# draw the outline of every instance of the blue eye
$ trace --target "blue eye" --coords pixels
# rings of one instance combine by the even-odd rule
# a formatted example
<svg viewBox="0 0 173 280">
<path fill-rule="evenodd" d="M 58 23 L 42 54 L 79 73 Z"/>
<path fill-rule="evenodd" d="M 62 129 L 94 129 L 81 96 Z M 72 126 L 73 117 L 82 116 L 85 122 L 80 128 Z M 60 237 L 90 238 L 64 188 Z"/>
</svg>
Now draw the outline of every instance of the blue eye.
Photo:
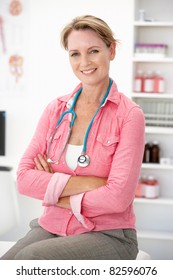
<svg viewBox="0 0 173 280">
<path fill-rule="evenodd" d="M 79 55 L 79 53 L 75 52 L 76 53 L 72 53 L 71 56 L 71 57 L 75 57 Z"/>
<path fill-rule="evenodd" d="M 93 54 L 100 52 L 96 49 L 94 49 L 90 52 Z"/>
</svg>

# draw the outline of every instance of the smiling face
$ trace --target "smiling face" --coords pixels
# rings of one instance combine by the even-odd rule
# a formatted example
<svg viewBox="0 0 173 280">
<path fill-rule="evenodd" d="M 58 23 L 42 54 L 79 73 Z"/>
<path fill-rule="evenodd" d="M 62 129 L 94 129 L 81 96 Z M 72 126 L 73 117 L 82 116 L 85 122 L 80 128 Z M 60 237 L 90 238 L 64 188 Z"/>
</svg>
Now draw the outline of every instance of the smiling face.
<svg viewBox="0 0 173 280">
<path fill-rule="evenodd" d="M 114 59 L 115 55 L 115 42 L 112 43 L 110 47 L 107 47 L 103 40 L 99 37 L 95 31 L 88 29 L 82 30 L 74 30 L 69 34 L 68 39 L 68 45 L 69 57 L 70 63 L 74 73 L 79 80 L 84 84 L 82 85 L 94 86 L 103 83 L 109 79 L 109 73 L 110 61 Z"/>
</svg>

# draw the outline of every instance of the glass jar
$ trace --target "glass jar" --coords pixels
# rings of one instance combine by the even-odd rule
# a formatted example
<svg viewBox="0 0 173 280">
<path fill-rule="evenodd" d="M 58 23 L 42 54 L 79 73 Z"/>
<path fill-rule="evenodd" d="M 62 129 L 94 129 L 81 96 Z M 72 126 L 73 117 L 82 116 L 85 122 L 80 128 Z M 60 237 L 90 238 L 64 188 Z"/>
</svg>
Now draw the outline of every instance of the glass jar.
<svg viewBox="0 0 173 280">
<path fill-rule="evenodd" d="M 147 181 L 145 185 L 145 195 L 144 193 L 145 198 L 157 198 L 159 195 L 159 184 L 157 180 L 154 176 L 150 175 L 149 175 L 147 179 Z"/>
</svg>

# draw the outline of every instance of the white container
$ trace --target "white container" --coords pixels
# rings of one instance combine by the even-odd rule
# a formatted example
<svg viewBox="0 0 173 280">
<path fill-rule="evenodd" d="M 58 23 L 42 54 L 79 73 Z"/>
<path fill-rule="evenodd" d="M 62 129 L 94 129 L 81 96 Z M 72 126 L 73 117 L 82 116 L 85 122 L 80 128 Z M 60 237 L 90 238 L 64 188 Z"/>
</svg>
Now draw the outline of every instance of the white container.
<svg viewBox="0 0 173 280">
<path fill-rule="evenodd" d="M 159 195 L 159 185 L 145 185 L 145 191 L 144 189 L 145 197 L 146 198 L 157 198 Z"/>
<path fill-rule="evenodd" d="M 158 186 L 149 185 L 145 185 L 145 197 L 148 198 L 157 198 L 159 195 L 159 186 L 157 185 Z"/>
<path fill-rule="evenodd" d="M 145 19 L 146 11 L 144 9 L 140 9 L 139 12 L 139 21 L 145 21 Z"/>
<path fill-rule="evenodd" d="M 7 169 L 3 169 L 3 167 L 0 167 L 0 196 L 1 200 L 0 205 L 0 236 L 6 233 L 16 226 L 17 225 L 19 221 L 19 217 L 17 195 L 15 183 L 12 176 L 11 172 Z"/>
<path fill-rule="evenodd" d="M 158 181 L 153 177 L 155 176 L 150 176 L 152 175 L 148 176 L 147 184 L 145 186 L 145 191 L 144 189 L 145 195 L 144 193 L 145 197 L 146 198 L 157 198 L 159 195 L 159 186 Z"/>
</svg>

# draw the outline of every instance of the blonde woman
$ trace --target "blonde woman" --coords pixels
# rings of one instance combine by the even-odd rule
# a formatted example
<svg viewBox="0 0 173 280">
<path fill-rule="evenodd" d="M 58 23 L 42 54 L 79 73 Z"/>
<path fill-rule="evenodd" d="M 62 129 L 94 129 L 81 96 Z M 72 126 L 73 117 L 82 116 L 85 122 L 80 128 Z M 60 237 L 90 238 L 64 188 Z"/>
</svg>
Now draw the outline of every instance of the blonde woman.
<svg viewBox="0 0 173 280">
<path fill-rule="evenodd" d="M 144 115 L 139 106 L 118 91 L 115 81 L 109 75 L 110 63 L 114 60 L 116 51 L 116 42 L 113 33 L 107 23 L 101 19 L 90 15 L 78 16 L 63 29 L 61 38 L 62 44 L 67 51 L 73 72 L 80 82 L 70 94 L 56 98 L 46 107 L 41 117 L 34 135 L 19 164 L 17 182 L 18 189 L 20 193 L 43 201 L 44 211 L 40 218 L 30 222 L 31 231 L 4 255 L 1 259 L 30 260 L 36 259 L 43 260 L 102 260 L 114 260 L 135 259 L 138 251 L 133 204 L 134 196 L 143 156 L 144 144 Z"/>
</svg>

